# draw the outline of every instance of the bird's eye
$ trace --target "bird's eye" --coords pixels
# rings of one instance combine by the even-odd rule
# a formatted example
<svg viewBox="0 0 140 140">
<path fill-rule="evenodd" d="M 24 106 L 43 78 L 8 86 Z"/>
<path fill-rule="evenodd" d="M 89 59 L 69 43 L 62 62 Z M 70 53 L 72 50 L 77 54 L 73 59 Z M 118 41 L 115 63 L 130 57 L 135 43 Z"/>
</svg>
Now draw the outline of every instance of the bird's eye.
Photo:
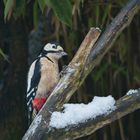
<svg viewBox="0 0 140 140">
<path fill-rule="evenodd" d="M 58 47 L 56 45 L 52 45 L 52 48 L 56 49 Z"/>
</svg>

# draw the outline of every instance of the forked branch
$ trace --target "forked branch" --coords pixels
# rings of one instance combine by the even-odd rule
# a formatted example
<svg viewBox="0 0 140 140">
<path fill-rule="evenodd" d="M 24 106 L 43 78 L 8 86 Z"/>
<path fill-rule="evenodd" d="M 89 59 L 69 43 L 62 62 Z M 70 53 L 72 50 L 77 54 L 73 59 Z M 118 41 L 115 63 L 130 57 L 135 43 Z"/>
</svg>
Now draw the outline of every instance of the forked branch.
<svg viewBox="0 0 140 140">
<path fill-rule="evenodd" d="M 104 33 L 103 33 L 99 39 L 98 38 L 100 34 L 100 30 L 95 28 L 92 28 L 87 35 L 81 45 L 77 53 L 66 69 L 63 72 L 64 74 L 49 98 L 31 125 L 23 138 L 23 140 L 34 140 L 47 139 L 49 130 L 49 123 L 52 112 L 53 112 L 57 110 L 61 110 L 61 108 L 65 102 L 68 102 L 70 98 L 75 92 L 83 82 L 87 75 L 92 71 L 95 66 L 97 66 L 103 57 L 108 51 L 111 47 L 114 42 L 123 29 L 127 27 L 136 13 L 137 13 L 140 8 L 140 0 L 130 0 L 128 3 L 121 11 L 107 28 Z"/>
</svg>

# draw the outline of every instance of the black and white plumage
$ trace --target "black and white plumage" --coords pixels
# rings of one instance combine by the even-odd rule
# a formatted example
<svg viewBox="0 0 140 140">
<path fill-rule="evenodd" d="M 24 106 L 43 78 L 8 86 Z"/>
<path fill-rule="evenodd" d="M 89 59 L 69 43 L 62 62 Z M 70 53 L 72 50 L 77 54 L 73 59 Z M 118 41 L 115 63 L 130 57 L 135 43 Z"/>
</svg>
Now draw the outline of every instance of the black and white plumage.
<svg viewBox="0 0 140 140">
<path fill-rule="evenodd" d="M 28 116 L 29 120 L 31 123 L 33 111 L 38 112 L 50 94 L 50 93 L 59 80 L 59 76 L 58 61 L 62 56 L 67 55 L 67 53 L 65 53 L 63 49 L 59 44 L 53 43 L 50 43 L 46 44 L 41 53 L 37 58 L 31 65 L 29 69 L 28 75 L 27 88 L 27 98 Z"/>
</svg>

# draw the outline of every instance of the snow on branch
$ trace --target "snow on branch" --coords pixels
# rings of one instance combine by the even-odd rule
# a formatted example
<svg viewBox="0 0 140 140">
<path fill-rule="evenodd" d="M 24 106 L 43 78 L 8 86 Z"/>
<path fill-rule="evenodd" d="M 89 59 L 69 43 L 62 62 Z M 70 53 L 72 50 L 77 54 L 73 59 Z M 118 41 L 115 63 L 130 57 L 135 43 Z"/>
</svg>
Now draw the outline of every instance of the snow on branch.
<svg viewBox="0 0 140 140">
<path fill-rule="evenodd" d="M 138 92 L 138 90 L 136 89 L 130 89 L 126 94 L 126 95 L 130 95 Z"/>
<path fill-rule="evenodd" d="M 99 37 L 101 31 L 97 28 L 92 28 L 86 36 L 81 45 L 78 51 L 73 59 L 65 70 L 63 70 L 64 75 L 62 77 L 45 104 L 36 117 L 40 116 L 40 119 L 38 123 L 36 122 L 37 120 L 35 119 L 30 126 L 23 138 L 23 140 L 38 140 L 48 138 L 50 126 L 49 125 L 52 112 L 61 110 L 64 103 L 68 102 L 71 97 L 75 92 L 81 85 L 87 76 L 93 69 L 96 65 L 97 66 L 103 57 L 109 50 L 118 36 L 122 31 L 123 29 L 127 27 L 132 20 L 134 16 L 138 11 L 140 8 L 140 0 L 130 0 L 127 4 L 116 17 L 107 28 L 103 34 Z M 84 129 L 84 125 L 82 129 L 84 134 L 86 134 L 86 130 Z M 123 108 L 123 103 L 125 103 L 126 102 L 121 102 Z M 131 111 L 135 110 L 135 108 L 134 107 Z M 118 118 L 122 115 L 120 114 Z M 64 135 L 64 133 L 63 134 L 57 135 Z M 101 125 L 100 122 L 99 125 Z M 30 131 L 33 130 L 35 131 Z"/>
<path fill-rule="evenodd" d="M 51 128 L 50 129 L 47 136 L 48 139 L 54 139 L 60 140 L 65 139 L 69 140 L 70 139 L 74 139 L 89 135 L 106 125 L 111 123 L 116 120 L 117 120 L 126 115 L 138 109 L 140 109 L 140 89 L 137 90 L 129 95 L 126 95 L 115 102 L 114 98 L 110 97 L 111 96 L 106 97 L 102 97 L 95 99 L 93 99 L 93 102 L 89 103 L 89 105 L 87 105 L 87 108 L 84 108 L 79 104 L 83 109 L 81 110 L 84 111 L 80 113 L 79 111 L 75 112 L 74 106 L 76 106 L 77 109 L 77 105 L 73 105 L 73 107 L 68 109 L 66 109 L 64 113 L 58 114 L 53 113 L 52 116 L 50 123 Z M 75 123 L 68 124 L 66 123 L 70 121 L 69 119 L 74 119 L 71 121 L 77 121 L 77 115 L 82 115 L 82 121 L 79 122 L 75 124 Z M 64 119 L 65 115 L 70 114 L 68 113 L 72 114 L 72 111 L 74 115 L 75 116 L 67 116 L 67 119 L 63 120 L 60 119 Z M 87 119 L 86 112 L 87 112 L 92 115 Z M 57 127 L 62 127 L 62 125 L 66 127 L 62 128 L 57 129 L 59 128 Z M 57 120 L 54 119 L 58 119 L 57 122 L 52 122 Z M 97 111 L 92 110 L 91 108 L 95 109 Z M 58 118 L 61 117 L 58 115 L 61 115 L 62 118 Z M 92 104 L 92 108 L 90 105 L 90 104 Z M 74 113 L 73 110 L 73 108 L 74 109 Z M 90 110 L 90 112 L 87 111 Z M 58 124 L 61 123 L 63 124 Z"/>
<path fill-rule="evenodd" d="M 90 119 L 94 119 L 98 116 L 108 114 L 114 110 L 115 110 L 116 107 L 113 105 L 115 105 L 115 101 L 113 97 L 112 96 L 104 97 L 99 97 L 95 96 L 91 102 L 87 104 L 82 104 L 84 103 L 78 104 L 64 104 L 64 110 L 61 112 L 56 111 L 52 113 L 51 119 L 50 122 L 50 127 L 53 127 L 58 129 L 60 128 L 64 128 L 70 125 L 78 125 L 80 123 L 85 122 Z"/>
</svg>

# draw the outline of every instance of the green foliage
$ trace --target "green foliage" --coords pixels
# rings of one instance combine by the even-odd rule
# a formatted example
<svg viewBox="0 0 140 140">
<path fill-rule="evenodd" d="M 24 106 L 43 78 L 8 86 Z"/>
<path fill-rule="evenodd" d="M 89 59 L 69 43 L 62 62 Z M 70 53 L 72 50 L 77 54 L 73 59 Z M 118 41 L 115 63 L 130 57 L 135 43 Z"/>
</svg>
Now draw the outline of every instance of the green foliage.
<svg viewBox="0 0 140 140">
<path fill-rule="evenodd" d="M 25 0 L 16 0 L 18 1 L 14 0 L 3 0 L 5 5 L 4 14 L 4 18 L 5 20 L 9 20 L 11 17 L 13 13 L 14 18 L 17 18 L 24 14 L 25 10 Z"/>
<path fill-rule="evenodd" d="M 15 2 L 15 0 L 4 0 L 5 8 L 4 12 L 4 16 L 5 20 L 8 19 L 9 20 L 11 16 Z"/>
<path fill-rule="evenodd" d="M 41 10 L 43 12 L 46 5 L 46 1 L 48 0 L 38 0 L 38 3 Z M 37 2 L 36 0 L 35 3 Z"/>
<path fill-rule="evenodd" d="M 57 17 L 67 25 L 71 27 L 72 23 L 72 6 L 69 0 L 47 0 L 47 4 L 53 9 Z"/>
<path fill-rule="evenodd" d="M 53 9 L 53 10 L 55 14 L 59 19 L 62 22 L 71 27 L 72 25 L 72 6 L 70 0 L 35 0 L 34 2 L 33 13 L 33 17 L 34 15 L 33 19 L 35 27 L 36 27 L 38 18 L 38 5 L 42 12 L 43 12 L 46 6 L 47 6 Z M 21 17 L 19 16 L 24 15 L 25 11 L 26 3 L 25 5 L 25 0 L 3 0 L 4 4 L 5 4 L 4 15 L 5 20 L 9 20 L 10 19 L 12 14 L 13 14 L 14 18 Z"/>
</svg>

